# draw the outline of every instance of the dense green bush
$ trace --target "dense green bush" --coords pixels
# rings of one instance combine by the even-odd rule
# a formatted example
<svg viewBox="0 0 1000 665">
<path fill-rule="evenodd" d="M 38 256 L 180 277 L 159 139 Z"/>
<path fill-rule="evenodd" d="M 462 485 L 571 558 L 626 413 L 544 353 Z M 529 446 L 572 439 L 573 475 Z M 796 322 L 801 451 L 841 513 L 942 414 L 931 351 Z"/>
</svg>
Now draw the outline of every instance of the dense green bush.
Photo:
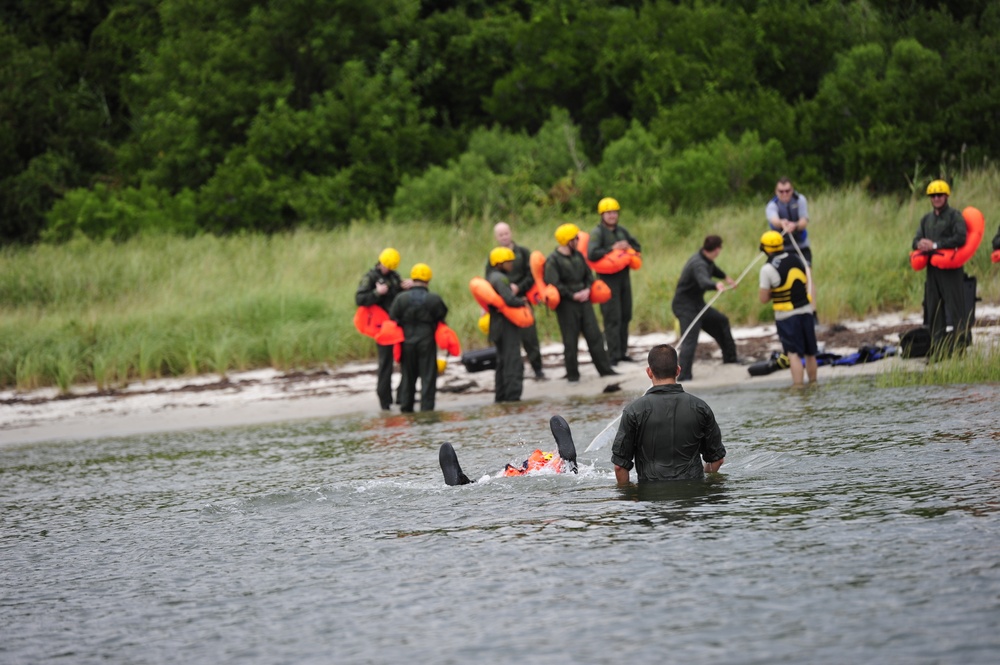
<svg viewBox="0 0 1000 665">
<path fill-rule="evenodd" d="M 48 241 L 64 241 L 78 235 L 94 239 L 122 240 L 140 233 L 167 233 L 192 234 L 198 231 L 196 198 L 193 192 L 186 190 L 172 196 L 167 192 L 154 186 L 114 190 L 99 182 L 93 188 L 73 190 L 55 204 L 47 216 L 48 224 L 42 238 Z"/>
<path fill-rule="evenodd" d="M 699 207 L 734 200 L 785 173 L 814 190 L 859 181 L 872 191 L 903 193 L 923 180 L 990 163 L 1000 152 L 1000 4 L 993 2 L 909 2 L 814 0 L 462 0 L 435 3 L 418 0 L 306 0 L 276 3 L 259 0 L 109 0 L 100 3 L 15 0 L 0 7 L 0 242 L 32 242 L 78 232 L 117 238 L 150 226 L 149 218 L 173 209 L 160 194 L 178 198 L 184 219 L 160 226 L 186 228 L 193 205 L 197 229 L 219 233 L 317 227 L 427 212 L 437 221 L 499 213 L 527 220 L 591 209 L 598 193 L 625 188 L 633 199 L 660 209 Z M 637 155 L 644 166 L 623 163 L 622 155 Z"/>
</svg>

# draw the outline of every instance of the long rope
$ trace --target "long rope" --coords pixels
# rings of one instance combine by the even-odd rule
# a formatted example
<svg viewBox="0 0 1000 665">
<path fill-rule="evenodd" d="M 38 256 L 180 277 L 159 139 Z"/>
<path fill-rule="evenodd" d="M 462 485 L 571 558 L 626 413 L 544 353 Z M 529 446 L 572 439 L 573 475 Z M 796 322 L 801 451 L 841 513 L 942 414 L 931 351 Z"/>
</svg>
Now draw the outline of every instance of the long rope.
<svg viewBox="0 0 1000 665">
<path fill-rule="evenodd" d="M 694 325 L 721 295 L 727 291 L 735 289 L 747 274 L 761 258 L 767 256 L 762 253 L 756 256 L 746 267 L 735 281 L 733 285 L 715 294 L 693 320 L 676 345 L 678 348 Z M 611 435 L 617 431 L 611 432 L 617 426 L 621 419 L 621 414 L 619 414 L 595 437 L 584 452 L 589 452 L 600 449 L 611 439 Z"/>
<path fill-rule="evenodd" d="M 759 260 L 765 256 L 764 254 L 758 254 L 743 271 L 733 285 L 715 294 L 702 309 L 692 321 L 682 335 L 676 345 L 679 348 L 690 331 L 694 328 L 695 324 L 723 293 L 736 288 L 740 282 Z"/>
<path fill-rule="evenodd" d="M 807 291 L 811 302 L 813 298 L 813 285 L 811 273 L 811 269 L 794 237 L 794 234 L 786 231 L 782 233 L 787 236 L 791 241 L 793 246 L 805 269 L 807 281 Z"/>
</svg>

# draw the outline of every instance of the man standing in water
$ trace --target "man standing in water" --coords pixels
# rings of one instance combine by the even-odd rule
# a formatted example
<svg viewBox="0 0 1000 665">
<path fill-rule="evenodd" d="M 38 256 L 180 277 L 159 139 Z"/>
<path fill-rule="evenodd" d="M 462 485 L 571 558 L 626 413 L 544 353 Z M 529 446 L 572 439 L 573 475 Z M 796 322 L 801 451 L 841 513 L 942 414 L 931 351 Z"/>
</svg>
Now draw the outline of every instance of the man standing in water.
<svg viewBox="0 0 1000 665">
<path fill-rule="evenodd" d="M 725 460 L 726 450 L 722 442 L 721 432 L 711 408 L 702 400 L 685 392 L 675 380 L 682 368 L 678 366 L 676 350 L 668 345 L 660 344 L 648 352 L 646 372 L 653 384 L 646 394 L 625 407 L 612 449 L 612 460 L 618 485 L 629 484 L 630 470 L 635 466 L 639 482 L 703 479 L 705 473 L 717 472 Z"/>
<path fill-rule="evenodd" d="M 725 315 L 713 308 L 708 308 L 697 321 L 695 319 L 704 307 L 704 291 L 723 291 L 728 287 L 735 287 L 735 282 L 716 266 L 715 262 L 722 250 L 722 238 L 716 235 L 709 235 L 704 240 L 702 248 L 688 260 L 683 269 L 677 285 L 672 303 L 672 310 L 679 323 L 684 340 L 680 350 L 680 364 L 682 371 L 677 380 L 681 382 L 693 380 L 692 370 L 699 334 L 702 327 L 718 343 L 722 351 L 723 363 L 734 363 L 738 361 L 735 341 L 732 336 L 729 320 Z M 722 280 L 715 282 L 712 278 Z"/>
<path fill-rule="evenodd" d="M 783 236 L 776 231 L 767 231 L 761 237 L 760 248 L 769 258 L 760 271 L 759 282 L 759 299 L 761 303 L 772 302 L 777 332 L 783 349 L 789 360 L 794 386 L 803 386 L 803 371 L 802 358 L 805 358 L 805 371 L 811 383 L 815 384 L 817 380 L 817 363 L 816 356 L 818 349 L 815 330 L 814 309 L 809 291 L 805 264 L 797 256 L 785 251 Z"/>
</svg>

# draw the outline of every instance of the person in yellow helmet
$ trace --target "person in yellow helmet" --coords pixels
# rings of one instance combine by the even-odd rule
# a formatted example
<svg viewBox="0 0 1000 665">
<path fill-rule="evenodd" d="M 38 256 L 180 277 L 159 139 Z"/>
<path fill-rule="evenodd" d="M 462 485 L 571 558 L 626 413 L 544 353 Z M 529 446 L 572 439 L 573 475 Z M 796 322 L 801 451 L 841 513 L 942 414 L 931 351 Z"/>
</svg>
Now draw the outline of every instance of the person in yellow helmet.
<svg viewBox="0 0 1000 665">
<path fill-rule="evenodd" d="M 924 321 L 931 333 L 931 356 L 950 355 L 953 350 L 962 349 L 971 343 L 971 313 L 966 305 L 963 268 L 947 269 L 936 268 L 928 261 L 924 293 Z M 967 227 L 961 212 L 949 206 L 950 186 L 943 180 L 934 180 L 928 185 L 926 192 L 933 209 L 922 217 L 912 244 L 913 249 L 929 253 L 939 249 L 959 248 L 965 244 L 967 237 Z M 951 337 L 947 335 L 946 327 L 949 322 L 954 328 Z"/>
<path fill-rule="evenodd" d="M 564 360 L 567 372 L 566 377 L 569 382 L 578 382 L 580 378 L 578 359 L 578 340 L 581 332 L 586 339 L 594 365 L 601 376 L 617 375 L 611 365 L 590 299 L 590 288 L 594 281 L 594 276 L 584 257 L 577 249 L 579 238 L 579 228 L 573 224 L 563 224 L 556 229 L 555 235 L 558 245 L 546 260 L 544 272 L 546 283 L 554 286 L 559 290 L 560 300 L 556 312 L 564 347 Z"/>
<path fill-rule="evenodd" d="M 604 335 L 611 364 L 615 365 L 620 361 L 632 361 L 628 354 L 628 328 L 633 314 L 633 302 L 630 276 L 631 268 L 625 267 L 615 273 L 602 274 L 601 278 L 611 289 L 611 298 L 600 305 L 604 327 Z M 587 259 L 591 262 L 599 261 L 611 251 L 632 249 L 637 252 L 641 251 L 640 243 L 623 227 L 618 223 L 620 208 L 618 201 L 612 198 L 604 198 L 598 204 L 599 222 L 591 234 L 587 249 Z"/>
<path fill-rule="evenodd" d="M 511 289 L 514 295 L 524 297 L 534 285 L 535 281 L 530 269 L 530 250 L 516 243 L 513 239 L 510 225 L 501 221 L 494 226 L 494 236 L 498 246 L 508 248 L 513 251 L 515 257 L 508 275 Z M 536 325 L 532 325 L 519 330 L 521 345 L 534 372 L 534 379 L 539 380 L 545 380 L 539 342 Z M 492 267 L 487 258 L 485 274 L 488 280 Z"/>
<path fill-rule="evenodd" d="M 379 306 L 387 313 L 398 295 L 412 286 L 412 280 L 401 278 L 397 271 L 401 258 L 399 252 L 393 248 L 385 248 L 379 255 L 375 266 L 362 277 L 356 291 L 355 301 L 358 307 Z M 393 366 L 393 345 L 377 345 L 377 386 L 376 390 L 380 405 L 383 410 L 389 410 L 392 403 L 392 393 L 391 382 Z"/>
<path fill-rule="evenodd" d="M 427 264 L 417 263 L 412 267 L 410 275 L 412 282 L 411 288 L 397 296 L 389 311 L 389 317 L 400 325 L 404 334 L 401 359 L 402 374 L 399 395 L 401 412 L 413 412 L 416 396 L 416 385 L 418 378 L 421 384 L 420 411 L 433 411 L 435 406 L 437 371 L 435 333 L 439 323 L 445 320 L 449 310 L 440 296 L 427 290 L 432 277 L 432 270 Z"/>
<path fill-rule="evenodd" d="M 497 365 L 495 369 L 495 402 L 519 401 L 522 393 L 524 369 L 520 354 L 521 338 L 520 329 L 503 315 L 497 308 L 489 306 L 489 339 L 495 345 L 497 352 Z M 492 287 L 508 306 L 517 307 L 525 305 L 528 301 L 514 293 L 509 276 L 516 258 L 513 250 L 503 246 L 497 246 L 489 254 L 490 269 L 486 277 Z"/>
<path fill-rule="evenodd" d="M 761 303 L 772 302 L 778 336 L 789 362 L 794 386 L 803 386 L 803 357 L 805 361 L 805 373 L 814 385 L 817 380 L 817 362 L 816 357 L 818 350 L 815 329 L 814 309 L 809 291 L 805 263 L 794 253 L 786 251 L 782 234 L 772 230 L 761 235 L 760 248 L 767 256 L 767 262 L 762 266 L 759 276 L 759 298 Z"/>
</svg>

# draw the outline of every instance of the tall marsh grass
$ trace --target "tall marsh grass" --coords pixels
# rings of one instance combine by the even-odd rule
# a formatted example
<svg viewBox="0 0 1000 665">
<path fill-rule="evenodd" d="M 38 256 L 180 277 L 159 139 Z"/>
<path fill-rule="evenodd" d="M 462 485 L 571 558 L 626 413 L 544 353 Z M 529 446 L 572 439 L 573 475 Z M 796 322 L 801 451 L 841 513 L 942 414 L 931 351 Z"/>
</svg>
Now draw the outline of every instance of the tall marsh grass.
<svg viewBox="0 0 1000 665">
<path fill-rule="evenodd" d="M 0 249 L 0 387 L 26 389 L 55 385 L 67 392 L 74 384 L 93 383 L 105 389 L 159 377 L 271 367 L 287 370 L 373 357 L 374 343 L 353 330 L 354 290 L 385 245 L 400 249 L 404 275 L 416 261 L 428 263 L 435 273 L 430 288 L 442 295 L 450 310 L 448 321 L 469 349 L 488 344 L 475 325 L 481 312 L 467 290 L 469 278 L 481 274 L 492 240 L 493 217 L 484 217 L 453 224 L 423 222 L 349 224 L 329 232 L 303 231 L 275 236 L 143 237 L 120 244 L 75 240 L 66 244 Z M 886 311 L 916 311 L 920 307 L 924 276 L 909 269 L 907 257 L 919 217 L 930 208 L 922 195 L 906 200 L 870 197 L 858 187 L 809 193 L 815 281 L 821 321 L 851 320 Z M 734 278 L 758 256 L 757 244 L 764 227 L 764 193 L 759 203 L 665 216 L 632 217 L 626 200 L 621 221 L 643 244 L 644 267 L 633 275 L 635 310 L 631 331 L 639 333 L 672 329 L 674 323 L 670 303 L 680 270 L 708 233 L 721 234 L 725 243 L 718 264 Z M 969 175 L 955 185 L 954 206 L 973 204 L 984 212 L 989 225 L 984 245 L 965 269 L 979 278 L 979 296 L 986 302 L 1000 302 L 1000 281 L 987 249 L 1000 209 L 1000 172 L 993 170 Z M 715 303 L 736 325 L 771 320 L 769 306 L 758 303 L 756 266 L 736 290 L 723 294 Z M 569 220 L 590 232 L 598 221 L 596 215 L 585 218 L 514 221 L 515 241 L 548 254 L 554 249 L 553 230 Z M 547 340 L 560 339 L 554 312 L 536 308 L 540 335 Z"/>
</svg>

